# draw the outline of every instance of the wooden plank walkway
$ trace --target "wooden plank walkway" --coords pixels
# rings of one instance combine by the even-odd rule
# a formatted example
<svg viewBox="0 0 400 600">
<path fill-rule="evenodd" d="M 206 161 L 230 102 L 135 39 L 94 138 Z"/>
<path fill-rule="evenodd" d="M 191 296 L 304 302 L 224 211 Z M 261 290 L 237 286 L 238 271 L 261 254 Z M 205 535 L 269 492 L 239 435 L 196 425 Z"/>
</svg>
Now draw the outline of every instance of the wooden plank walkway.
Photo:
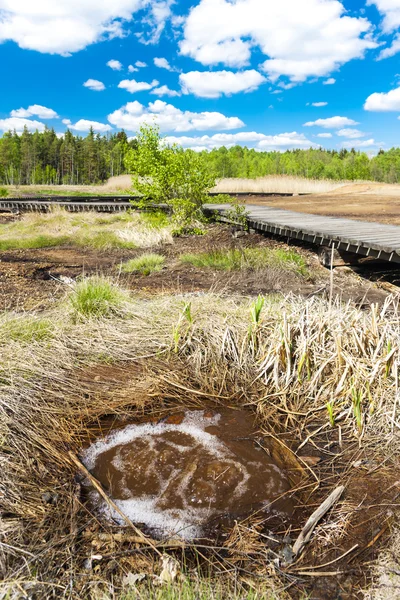
<svg viewBox="0 0 400 600">
<path fill-rule="evenodd" d="M 6 199 L 0 201 L 0 211 L 33 212 L 46 212 L 57 206 L 65 209 L 70 212 L 85 212 L 89 211 L 108 212 L 118 212 L 125 211 L 132 207 L 129 201 L 93 201 L 90 199 L 83 201 L 42 200 L 18 199 Z"/>
<path fill-rule="evenodd" d="M 303 240 L 317 245 L 330 246 L 334 243 L 336 249 L 362 255 L 400 263 L 400 226 L 389 225 L 373 222 L 358 221 L 344 218 L 328 217 L 257 205 L 246 204 L 247 218 L 249 227 L 257 231 L 270 233 L 290 238 Z M 208 204 L 204 207 L 208 213 L 216 210 L 223 220 L 227 210 L 233 207 L 228 204 Z"/>
<path fill-rule="evenodd" d="M 249 227 L 257 231 L 278 235 L 288 238 L 303 240 L 316 245 L 329 246 L 335 245 L 338 250 L 400 263 L 400 226 L 388 225 L 378 223 L 309 214 L 259 205 L 246 204 Z M 41 198 L 29 199 L 16 199 L 10 198 L 0 199 L 0 210 L 21 211 L 48 211 L 55 205 L 60 206 L 70 211 L 77 212 L 92 210 L 103 212 L 115 212 L 124 211 L 132 207 L 129 201 L 129 197 L 114 196 L 106 198 L 95 197 L 66 199 L 59 197 L 45 200 Z M 222 220 L 226 219 L 226 212 L 233 207 L 229 204 L 205 204 L 204 209 L 207 214 L 217 211 L 220 215 Z M 163 204 L 159 208 L 167 208 Z"/>
</svg>

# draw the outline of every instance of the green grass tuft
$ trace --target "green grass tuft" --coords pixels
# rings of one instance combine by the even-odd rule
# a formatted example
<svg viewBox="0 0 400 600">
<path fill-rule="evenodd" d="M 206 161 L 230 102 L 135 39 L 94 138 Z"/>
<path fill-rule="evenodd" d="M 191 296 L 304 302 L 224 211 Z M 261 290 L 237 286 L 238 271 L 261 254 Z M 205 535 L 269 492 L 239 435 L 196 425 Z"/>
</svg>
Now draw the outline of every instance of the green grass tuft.
<svg viewBox="0 0 400 600">
<path fill-rule="evenodd" d="M 154 253 L 145 253 L 138 257 L 130 260 L 120 265 L 120 270 L 125 273 L 134 273 L 136 272 L 146 276 L 154 272 L 161 271 L 165 262 L 165 257 Z"/>
<path fill-rule="evenodd" d="M 122 212 L 109 214 L 96 216 L 93 221 L 93 225 L 108 225 L 116 223 L 128 223 L 132 221 L 132 212 L 130 210 Z M 77 221 L 79 225 L 79 221 L 77 220 Z"/>
<path fill-rule="evenodd" d="M 83 235 L 75 240 L 75 244 L 80 246 L 99 250 L 122 249 L 136 249 L 136 243 L 124 240 L 112 231 L 98 231 L 92 230 L 87 233 L 87 235 Z"/>
<path fill-rule="evenodd" d="M 156 228 L 161 228 L 166 227 L 169 223 L 169 221 L 167 213 L 163 211 L 151 211 L 147 212 L 140 212 L 140 220 L 144 225 Z"/>
<path fill-rule="evenodd" d="M 117 285 L 107 278 L 99 276 L 95 276 L 83 280 L 77 284 L 70 296 L 70 302 L 76 314 L 86 317 L 103 317 L 110 316 L 119 312 L 126 298 L 126 294 Z"/>
<path fill-rule="evenodd" d="M 59 246 L 68 243 L 69 240 L 67 236 L 34 235 L 29 237 L 15 238 L 11 238 L 0 240 L 0 251 L 23 249 L 33 249 Z"/>
<path fill-rule="evenodd" d="M 37 318 L 33 316 L 16 316 L 6 320 L 0 324 L 0 340 L 6 342 L 10 340 L 28 344 L 34 342 L 40 342 L 49 339 L 53 336 L 53 324 L 49 319 L 41 318 Z"/>
<path fill-rule="evenodd" d="M 241 249 L 215 250 L 207 253 L 181 255 L 181 261 L 202 268 L 206 267 L 216 269 L 229 271 L 233 270 L 250 269 L 258 269 L 262 268 L 273 267 L 295 272 L 300 275 L 305 277 L 309 276 L 306 261 L 300 254 L 293 250 L 287 250 L 264 248 L 245 248 Z"/>
<path fill-rule="evenodd" d="M 155 586 L 154 583 L 147 581 L 135 585 L 133 589 L 129 592 L 129 588 L 122 592 L 118 600 L 224 600 L 229 597 L 232 600 L 277 600 L 278 596 L 273 593 L 270 588 L 255 590 L 247 590 L 238 582 L 235 587 L 230 581 L 212 581 L 201 575 L 194 581 L 187 578 L 179 582 L 162 586 Z"/>
</svg>

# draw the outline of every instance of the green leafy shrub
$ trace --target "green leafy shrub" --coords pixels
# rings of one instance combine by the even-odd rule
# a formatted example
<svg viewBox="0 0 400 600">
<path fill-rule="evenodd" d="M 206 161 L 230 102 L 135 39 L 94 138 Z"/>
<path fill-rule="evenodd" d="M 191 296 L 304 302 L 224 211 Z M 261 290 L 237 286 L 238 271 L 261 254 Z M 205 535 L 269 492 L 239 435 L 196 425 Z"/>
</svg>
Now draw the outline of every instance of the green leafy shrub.
<svg viewBox="0 0 400 600">
<path fill-rule="evenodd" d="M 4 198 L 8 196 L 8 190 L 6 188 L 2 187 L 0 187 L 0 198 Z"/>
<path fill-rule="evenodd" d="M 82 316 L 89 317 L 103 317 L 110 316 L 119 312 L 126 298 L 126 294 L 117 285 L 107 278 L 99 276 L 95 276 L 83 280 L 77 284 L 70 296 L 70 302 L 75 313 Z"/>
<path fill-rule="evenodd" d="M 134 273 L 136 272 L 146 276 L 152 274 L 150 273 L 161 271 L 165 262 L 165 257 L 154 253 L 145 253 L 138 257 L 130 260 L 120 265 L 120 270 L 125 273 Z"/>
<path fill-rule="evenodd" d="M 206 231 L 203 228 L 195 226 L 183 226 L 175 228 L 172 232 L 172 236 L 175 237 L 190 236 L 201 235 L 205 235 Z"/>
<path fill-rule="evenodd" d="M 207 195 L 210 188 L 215 185 L 215 179 L 202 156 L 191 150 L 185 150 L 175 144 L 169 145 L 161 138 L 158 127 L 154 125 L 142 125 L 137 137 L 138 145 L 136 149 L 130 149 L 125 158 L 125 164 L 128 170 L 132 175 L 133 187 L 142 197 L 142 201 L 144 205 L 151 203 L 168 204 L 172 209 L 173 220 L 180 226 L 187 226 L 203 218 L 201 207 L 208 199 Z"/>
<path fill-rule="evenodd" d="M 228 220 L 234 224 L 238 225 L 247 231 L 248 229 L 248 212 L 246 209 L 245 203 L 239 199 L 235 199 L 231 204 L 231 207 L 225 212 L 225 216 Z"/>
<path fill-rule="evenodd" d="M 227 194 L 220 193 L 212 196 L 208 196 L 207 203 L 210 204 L 221 204 L 232 203 L 232 196 L 231 196 Z"/>
</svg>

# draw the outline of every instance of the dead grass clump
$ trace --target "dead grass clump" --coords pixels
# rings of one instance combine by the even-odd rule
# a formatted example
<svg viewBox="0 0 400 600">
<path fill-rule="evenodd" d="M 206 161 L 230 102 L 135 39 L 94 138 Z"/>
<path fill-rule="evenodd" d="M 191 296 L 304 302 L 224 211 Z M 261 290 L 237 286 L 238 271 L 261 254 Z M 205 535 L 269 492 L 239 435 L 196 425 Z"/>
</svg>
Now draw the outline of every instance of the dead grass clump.
<svg viewBox="0 0 400 600">
<path fill-rule="evenodd" d="M 354 453 L 368 448 L 368 456 L 400 455 L 398 381 L 400 319 L 398 301 L 390 298 L 382 308 L 375 307 L 363 312 L 347 305 L 333 304 L 314 298 L 308 301 L 292 298 L 252 301 L 206 295 L 202 297 L 161 297 L 151 301 L 132 298 L 123 317 L 72 320 L 63 308 L 48 317 L 60 323 L 56 336 L 28 345 L 23 340 L 0 338 L 0 426 L 1 462 L 0 501 L 2 513 L 0 524 L 0 571 L 9 595 L 21 593 L 33 597 L 99 598 L 101 593 L 126 598 L 122 579 L 129 573 L 160 572 L 160 557 L 136 541 L 124 540 L 127 530 L 100 523 L 84 503 L 71 454 L 76 456 L 93 431 L 102 432 L 105 417 L 120 421 L 148 416 L 162 417 L 181 407 L 249 406 L 257 413 L 260 430 L 277 438 L 296 464 L 308 438 L 319 448 L 328 443 L 324 481 L 304 460 L 301 465 L 308 478 L 301 492 L 317 504 L 339 481 L 352 479 L 345 466 L 336 469 L 330 441 L 349 443 Z M 285 598 L 285 587 L 305 581 L 272 556 L 257 522 L 244 546 L 243 528 L 233 533 L 227 559 L 216 550 L 164 549 L 191 568 L 206 556 L 205 564 L 213 570 L 241 574 L 250 586 L 263 574 L 278 597 Z M 317 531 L 310 554 L 318 557 L 321 564 L 331 559 L 321 556 Z M 348 537 L 346 527 L 335 541 L 335 549 Z M 330 420 L 326 404 L 332 402 L 334 421 Z M 357 412 L 352 390 L 358 390 Z M 336 519 L 340 505 L 329 518 Z M 175 598 L 166 593 L 159 598 Z M 298 534 L 289 532 L 292 540 Z"/>
</svg>

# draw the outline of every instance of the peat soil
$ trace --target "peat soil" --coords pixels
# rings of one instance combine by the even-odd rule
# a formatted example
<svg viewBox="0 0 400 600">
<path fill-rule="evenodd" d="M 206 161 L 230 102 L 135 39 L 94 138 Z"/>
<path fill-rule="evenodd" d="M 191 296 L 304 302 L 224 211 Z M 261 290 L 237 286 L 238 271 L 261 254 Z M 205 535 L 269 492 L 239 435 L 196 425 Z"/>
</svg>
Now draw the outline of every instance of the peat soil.
<svg viewBox="0 0 400 600">
<path fill-rule="evenodd" d="M 235 237 L 230 226 L 209 225 L 205 235 L 175 238 L 172 244 L 153 248 L 129 250 L 110 249 L 105 251 L 67 246 L 50 248 L 17 250 L 0 252 L 0 310 L 28 310 L 49 308 L 52 304 L 63 296 L 70 285 L 82 276 L 101 275 L 117 277 L 123 286 L 145 296 L 164 294 L 189 293 L 200 294 L 210 291 L 218 293 L 249 295 L 272 293 L 285 294 L 291 292 L 305 297 L 329 294 L 329 272 L 319 264 L 316 248 L 296 246 L 297 251 L 303 255 L 308 265 L 310 276 L 306 278 L 280 268 L 267 268 L 260 270 L 223 271 L 207 268 L 198 268 L 182 262 L 179 258 L 181 254 L 206 252 L 214 250 L 253 247 L 279 248 L 284 250 L 290 248 L 286 242 L 256 234 L 251 234 Z M 358 305 L 383 302 L 387 294 L 378 284 L 363 278 L 346 269 L 335 269 L 334 286 L 334 295 Z M 147 252 L 155 252 L 165 256 L 166 260 L 162 271 L 146 276 L 138 274 L 124 274 L 119 272 L 119 264 Z"/>
<path fill-rule="evenodd" d="M 254 412 L 231 399 L 230 411 L 238 409 L 238 416 L 248 413 L 247 420 L 253 421 L 253 431 L 249 437 L 268 451 L 269 456 L 291 475 L 291 488 L 283 495 L 293 506 L 291 516 L 284 519 L 272 519 L 262 511 L 256 511 L 251 518 L 244 517 L 243 530 L 239 528 L 241 541 L 237 546 L 227 540 L 226 534 L 232 527 L 232 516 L 227 510 L 216 539 L 201 541 L 205 570 L 215 563 L 219 568 L 222 560 L 226 568 L 256 582 L 266 576 L 269 561 L 273 562 L 283 585 L 293 599 L 332 600 L 351 600 L 364 597 L 362 591 L 371 586 L 371 568 L 390 537 L 391 528 L 400 505 L 400 471 L 389 451 L 373 447 L 360 447 L 356 433 L 344 423 L 339 427 L 329 428 L 317 413 L 296 426 L 295 415 L 291 416 L 292 427 L 288 427 L 287 416 L 282 417 L 282 423 L 271 417 L 261 423 Z M 100 365 L 74 371 L 74 376 L 86 393 L 95 394 L 98 399 L 113 393 L 132 393 L 132 381 L 140 375 L 140 364 L 121 364 L 119 365 Z M 110 539 L 114 539 L 114 551 L 128 559 L 131 547 L 129 529 L 115 525 L 108 537 L 101 534 L 102 526 L 98 522 L 82 532 L 82 543 L 89 541 L 102 558 L 98 568 L 100 572 L 108 570 L 107 561 L 112 560 L 109 550 Z M 338 503 L 321 519 L 309 542 L 299 557 L 292 557 L 290 549 L 310 516 L 339 484 L 344 486 L 344 492 Z M 188 407 L 182 401 L 170 399 L 165 389 L 165 399 L 157 397 L 157 406 L 150 416 L 153 423 L 181 424 L 183 411 Z M 132 417 L 107 415 L 104 420 L 94 423 L 88 441 L 132 423 Z M 184 553 L 188 566 L 192 558 L 193 545 L 187 544 L 184 549 L 176 550 L 176 557 L 181 560 Z M 204 398 L 202 409 L 208 413 L 221 410 L 221 403 L 215 404 L 212 399 Z M 139 417 L 135 422 L 142 423 L 144 419 Z"/>
</svg>

